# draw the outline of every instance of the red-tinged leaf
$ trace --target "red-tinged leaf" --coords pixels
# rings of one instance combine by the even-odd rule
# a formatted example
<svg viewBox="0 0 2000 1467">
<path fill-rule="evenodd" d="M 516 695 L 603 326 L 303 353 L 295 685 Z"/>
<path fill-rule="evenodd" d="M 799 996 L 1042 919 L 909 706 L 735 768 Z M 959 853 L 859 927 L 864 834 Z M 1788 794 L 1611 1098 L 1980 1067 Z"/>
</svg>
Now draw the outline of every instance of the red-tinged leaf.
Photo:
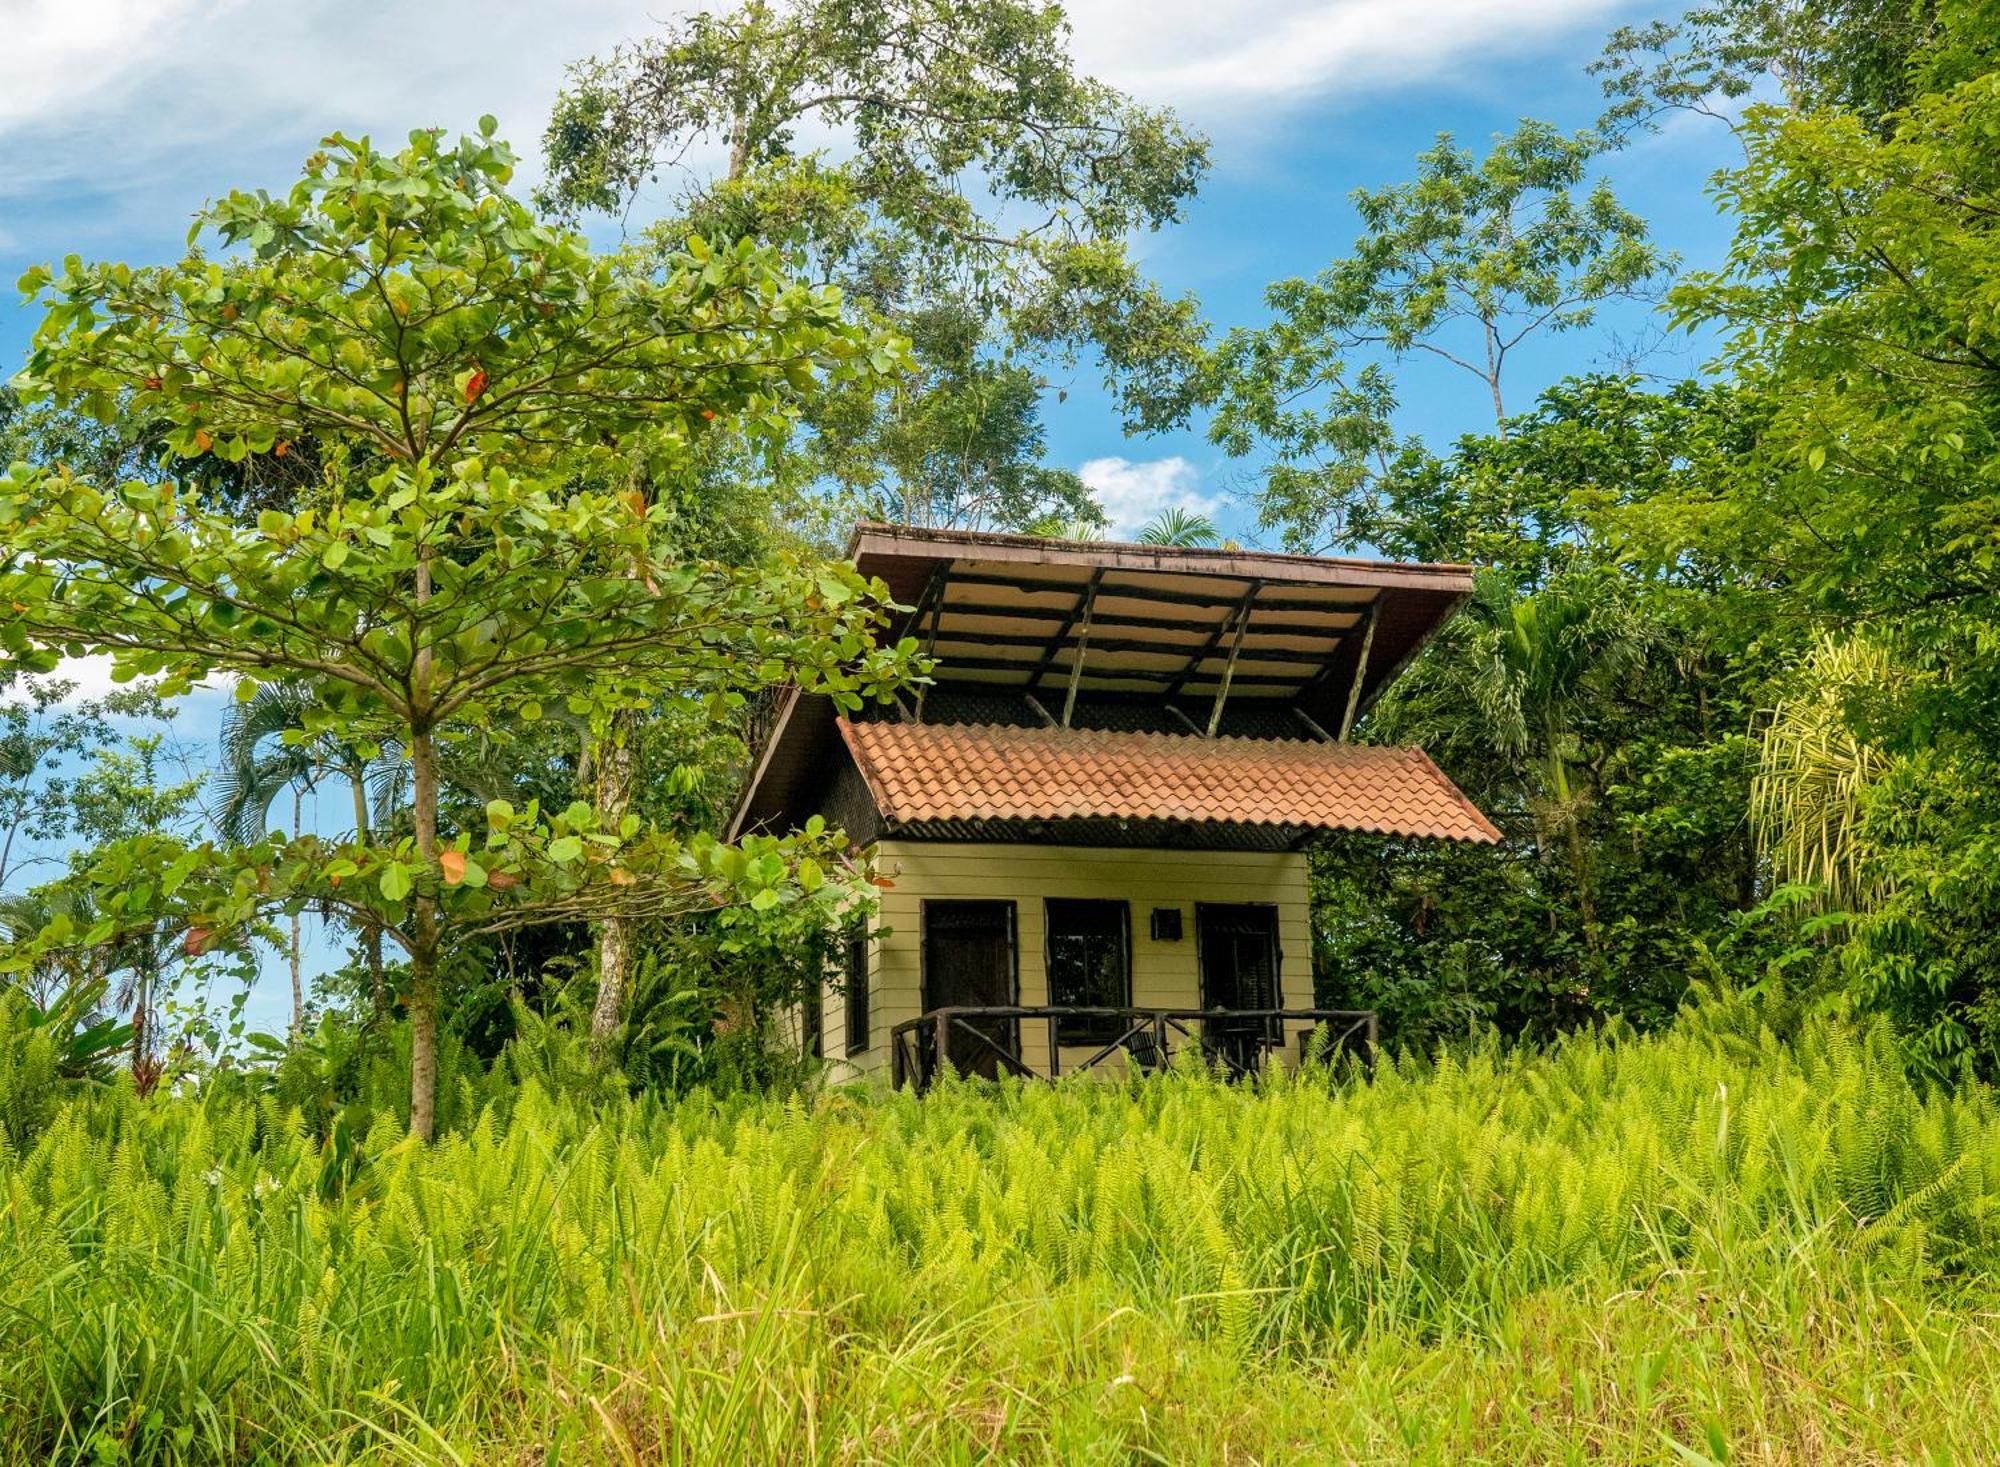
<svg viewBox="0 0 2000 1467">
<path fill-rule="evenodd" d="M 637 879 L 635 875 L 625 868 L 619 867 L 613 867 L 608 874 L 610 880 L 614 885 L 627 886 L 634 884 Z"/>
<path fill-rule="evenodd" d="M 468 404 L 475 402 L 483 393 L 487 385 L 488 379 L 484 370 L 475 362 L 471 376 L 467 382 L 464 390 L 465 400 Z"/>
<path fill-rule="evenodd" d="M 225 322 L 234 322 L 239 315 L 238 307 L 232 303 L 224 303 L 221 312 L 222 317 Z"/>
<path fill-rule="evenodd" d="M 640 489 L 633 487 L 622 491 L 624 501 L 636 517 L 643 518 L 648 510 L 644 494 Z"/>
<path fill-rule="evenodd" d="M 706 421 L 713 421 L 717 415 L 713 409 L 703 409 L 701 413 L 702 418 Z"/>
<path fill-rule="evenodd" d="M 204 927 L 195 926 L 189 928 L 183 938 L 184 953 L 189 957 L 199 956 L 206 952 L 213 936 L 211 930 Z"/>
<path fill-rule="evenodd" d="M 449 886 L 457 886 L 463 882 L 466 875 L 467 858 L 464 852 L 453 849 L 448 849 L 440 854 L 439 861 L 445 883 Z"/>
<path fill-rule="evenodd" d="M 161 389 L 163 385 L 163 379 L 157 375 L 149 375 L 143 379 L 143 385 L 146 389 L 156 391 Z"/>
<path fill-rule="evenodd" d="M 273 451 L 276 458 L 285 458 L 290 450 L 291 444 L 289 440 L 281 440 L 276 443 Z"/>
<path fill-rule="evenodd" d="M 213 445 L 213 438 L 204 430 L 198 429 L 194 436 L 195 445 L 198 453 L 207 453 Z"/>
<path fill-rule="evenodd" d="M 511 888 L 519 884 L 518 878 L 506 871 L 491 871 L 488 877 L 488 885 L 497 889 L 506 889 Z"/>
</svg>

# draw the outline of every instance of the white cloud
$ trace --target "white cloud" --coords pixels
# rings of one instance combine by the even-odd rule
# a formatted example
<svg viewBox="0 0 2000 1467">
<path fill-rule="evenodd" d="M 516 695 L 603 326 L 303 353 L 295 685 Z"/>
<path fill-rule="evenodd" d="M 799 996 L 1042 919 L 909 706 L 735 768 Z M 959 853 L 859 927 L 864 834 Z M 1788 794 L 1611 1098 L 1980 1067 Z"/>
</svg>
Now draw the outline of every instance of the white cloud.
<svg viewBox="0 0 2000 1467">
<path fill-rule="evenodd" d="M 1172 103 L 1206 121 L 1218 108 L 1256 98 L 1263 107 L 1337 92 L 1379 94 L 1403 85 L 1449 73 L 1468 61 L 1504 52 L 1520 53 L 1577 28 L 1598 26 L 1622 5 L 1619 0 L 1279 0 L 1077 0 L 1069 6 L 1078 58 L 1098 75 L 1146 99 Z"/>
<path fill-rule="evenodd" d="M 0 197 L 47 205 L 52 191 L 68 186 L 81 191 L 76 212 L 118 208 L 127 222 L 163 206 L 183 218 L 214 190 L 248 180 L 282 184 L 321 135 L 336 128 L 392 141 L 423 125 L 468 129 L 488 111 L 499 118 L 503 135 L 528 151 L 538 141 L 566 65 L 648 32 L 665 9 L 655 0 L 566 0 L 559 5 L 441 0 L 423 6 L 331 0 L 254 4 L 238 0 L 25 0 L 25 21 L 9 17 L 0 59 Z"/>
<path fill-rule="evenodd" d="M 77 212 L 121 204 L 129 216 L 185 214 L 216 188 L 269 170 L 273 185 L 332 127 L 395 139 L 413 126 L 465 127 L 490 110 L 516 145 L 532 152 L 567 64 L 647 34 L 672 13 L 694 9 L 705 0 L 433 0 L 422 6 L 350 0 L 11 0 L 0 55 L 0 196 L 47 206 L 51 190 L 75 188 Z M 1150 100 L 1184 107 L 1201 122 L 1257 125 L 1286 104 L 1334 92 L 1377 94 L 1505 49 L 1517 52 L 1602 19 L 1620 0 L 1164 0 L 1071 0 L 1075 48 L 1084 67 Z"/>
<path fill-rule="evenodd" d="M 1200 471 L 1181 455 L 1154 460 L 1134 461 L 1114 455 L 1085 461 L 1077 472 L 1104 510 L 1110 522 L 1109 534 L 1114 539 L 1129 539 L 1164 511 L 1175 508 L 1214 518 L 1227 501 L 1224 495 L 1200 493 Z"/>
<path fill-rule="evenodd" d="M 130 71 L 143 65 L 148 55 L 167 55 L 177 29 L 199 9 L 196 0 L 19 0 L 6 14 L 7 45 L 0 49 L 0 128 L 33 121 L 119 86 Z"/>
<path fill-rule="evenodd" d="M 68 706 L 103 697 L 122 686 L 114 681 L 111 675 L 111 658 L 106 654 L 65 659 L 53 673 L 33 679 L 35 683 L 42 685 L 65 683 L 71 685 L 60 702 Z M 0 690 L 0 702 L 26 701 L 24 688 L 18 682 Z"/>
</svg>

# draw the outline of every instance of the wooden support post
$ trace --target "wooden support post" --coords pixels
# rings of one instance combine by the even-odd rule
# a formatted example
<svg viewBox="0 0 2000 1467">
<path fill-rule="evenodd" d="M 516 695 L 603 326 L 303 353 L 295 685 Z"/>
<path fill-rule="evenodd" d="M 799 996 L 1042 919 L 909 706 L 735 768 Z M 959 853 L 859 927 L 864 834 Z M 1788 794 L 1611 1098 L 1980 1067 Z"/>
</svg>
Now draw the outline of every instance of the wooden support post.
<svg viewBox="0 0 2000 1467">
<path fill-rule="evenodd" d="M 1185 684 L 1196 676 L 1202 663 L 1206 661 L 1235 624 L 1238 616 L 1246 614 L 1249 607 L 1257 599 L 1263 584 L 1261 580 L 1252 580 L 1230 612 L 1221 619 L 1208 636 L 1175 676 L 1165 695 L 1169 701 L 1178 696 Z"/>
<path fill-rule="evenodd" d="M 1291 710 L 1294 716 L 1314 738 L 1322 742 L 1334 742 L 1333 737 L 1324 728 L 1301 709 L 1295 708 Z"/>
<path fill-rule="evenodd" d="M 1025 684 L 1026 690 L 1034 692 L 1051 666 L 1056 655 L 1061 650 L 1078 618 L 1094 600 L 1096 590 L 1105 573 L 1105 568 L 1101 566 L 1094 569 L 1076 600 L 1062 619 L 1055 634 L 1049 641 Z"/>
<path fill-rule="evenodd" d="M 1045 726 L 1051 728 L 1059 727 L 1058 721 L 1032 692 L 1024 695 L 1024 700 L 1029 708 L 1040 718 Z"/>
<path fill-rule="evenodd" d="M 1215 738 L 1244 638 L 1250 622 L 1250 599 L 1246 598 L 1238 610 L 1236 630 L 1207 725 L 1206 738 Z"/>
<path fill-rule="evenodd" d="M 1190 732 L 1200 737 L 1204 731 L 1189 715 L 1176 705 L 1172 703 L 1165 704 L 1167 712 L 1182 723 Z"/>
<path fill-rule="evenodd" d="M 1358 711 L 1382 599 L 1378 593 L 1377 599 L 1370 603 L 1365 619 L 1356 665 L 1339 730 L 1338 741 L 1343 743 L 1349 740 Z"/>
<path fill-rule="evenodd" d="M 1096 595 L 1101 576 L 1094 574 L 1087 591 L 1061 720 L 1061 728 L 1068 729 L 1071 724 L 1082 672 L 1086 658 Z"/>
<path fill-rule="evenodd" d="M 922 655 L 928 659 L 932 654 L 941 621 L 951 562 L 947 561 L 940 564 L 925 591 L 918 613 L 920 618 L 927 609 L 930 617 L 922 648 Z M 915 721 L 920 724 L 923 720 L 924 702 L 930 685 L 927 681 L 918 688 L 915 703 Z"/>
</svg>

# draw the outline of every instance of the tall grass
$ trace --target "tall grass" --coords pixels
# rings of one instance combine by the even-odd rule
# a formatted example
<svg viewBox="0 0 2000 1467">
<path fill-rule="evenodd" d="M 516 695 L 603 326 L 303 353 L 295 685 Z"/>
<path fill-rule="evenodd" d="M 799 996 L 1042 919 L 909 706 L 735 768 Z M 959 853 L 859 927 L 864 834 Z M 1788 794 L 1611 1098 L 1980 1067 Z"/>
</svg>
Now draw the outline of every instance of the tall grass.
<svg viewBox="0 0 2000 1467">
<path fill-rule="evenodd" d="M 426 1150 L 389 1121 L 315 1141 L 296 1112 L 229 1092 L 141 1101 L 119 1087 L 70 1101 L 34 1137 L 0 1138 L 0 1450 L 5 1459 L 809 1462 L 1521 1459 L 1974 1460 L 2000 1451 L 2000 1351 L 1989 1279 L 2000 1243 L 2000 1111 L 1986 1092 L 1920 1096 L 1885 1036 L 1820 1023 L 1789 1045 L 1694 1021 L 1658 1038 L 1578 1037 L 1547 1051 L 1384 1065 L 1371 1081 L 1317 1074 L 1245 1088 L 1192 1071 L 1128 1085 L 945 1087 L 927 1097 L 832 1092 L 816 1101 L 632 1101 L 585 1108 L 528 1084 L 488 1099 L 465 1128 Z"/>
</svg>

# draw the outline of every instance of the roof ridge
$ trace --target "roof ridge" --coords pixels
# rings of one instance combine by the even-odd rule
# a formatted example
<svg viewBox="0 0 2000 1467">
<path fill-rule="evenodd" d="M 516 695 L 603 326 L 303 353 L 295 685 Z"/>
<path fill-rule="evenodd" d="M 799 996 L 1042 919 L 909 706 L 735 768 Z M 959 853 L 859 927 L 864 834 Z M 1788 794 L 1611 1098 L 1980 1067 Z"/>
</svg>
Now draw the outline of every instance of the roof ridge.
<svg viewBox="0 0 2000 1467">
<path fill-rule="evenodd" d="M 1259 737 L 1237 734 L 1218 734 L 1212 737 L 1198 733 L 1139 729 L 1063 728 L 994 722 L 953 723 L 949 722 L 912 723 L 899 720 L 853 721 L 842 715 L 835 721 L 844 729 L 851 726 L 895 730 L 897 735 L 943 733 L 966 737 L 1018 737 L 1055 740 L 1113 739 L 1160 740 L 1191 748 L 1231 747 L 1240 748 L 1322 749 L 1367 754 L 1423 754 L 1417 745 L 1373 745 L 1305 737 Z"/>
</svg>

